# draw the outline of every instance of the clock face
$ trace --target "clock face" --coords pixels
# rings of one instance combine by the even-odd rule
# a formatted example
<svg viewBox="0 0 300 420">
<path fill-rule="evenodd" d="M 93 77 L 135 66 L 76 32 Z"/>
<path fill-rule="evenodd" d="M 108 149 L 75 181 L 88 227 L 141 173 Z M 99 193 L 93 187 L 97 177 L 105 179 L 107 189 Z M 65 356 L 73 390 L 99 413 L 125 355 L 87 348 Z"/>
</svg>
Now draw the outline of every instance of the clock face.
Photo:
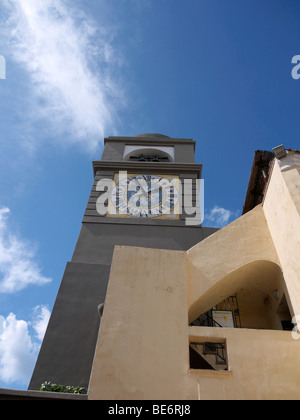
<svg viewBox="0 0 300 420">
<path fill-rule="evenodd" d="M 115 185 L 112 191 L 111 200 L 108 215 L 149 218 L 177 218 L 178 212 L 177 212 L 179 201 L 179 190 L 178 185 L 179 181 L 178 177 L 174 176 L 146 175 L 128 175 L 123 178 L 117 175 L 115 179 Z"/>
</svg>

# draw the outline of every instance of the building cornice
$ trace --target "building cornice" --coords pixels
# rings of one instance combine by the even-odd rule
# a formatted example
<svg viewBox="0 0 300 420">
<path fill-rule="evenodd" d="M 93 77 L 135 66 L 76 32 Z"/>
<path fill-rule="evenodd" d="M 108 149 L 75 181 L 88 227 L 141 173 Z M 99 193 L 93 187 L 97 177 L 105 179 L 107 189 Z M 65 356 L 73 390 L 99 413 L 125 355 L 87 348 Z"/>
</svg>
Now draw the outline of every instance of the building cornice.
<svg viewBox="0 0 300 420">
<path fill-rule="evenodd" d="M 104 139 L 104 144 L 111 141 L 114 142 L 119 142 L 124 143 L 125 141 L 127 145 L 132 145 L 143 144 L 152 145 L 169 146 L 173 144 L 182 144 L 186 145 L 188 144 L 192 144 L 195 150 L 196 145 L 196 141 L 192 139 L 178 138 L 170 138 L 166 136 L 160 137 L 161 136 L 154 137 L 156 136 L 150 136 L 144 135 L 146 136 L 126 137 L 109 137 Z"/>
<path fill-rule="evenodd" d="M 97 171 L 105 170 L 108 171 L 121 171 L 140 172 L 145 173 L 148 171 L 159 173 L 171 173 L 173 172 L 185 174 L 192 173 L 196 174 L 198 179 L 202 178 L 201 177 L 202 169 L 202 164 L 191 163 L 155 162 L 146 162 L 117 161 L 94 161 L 93 164 L 94 176 L 96 176 Z"/>
</svg>

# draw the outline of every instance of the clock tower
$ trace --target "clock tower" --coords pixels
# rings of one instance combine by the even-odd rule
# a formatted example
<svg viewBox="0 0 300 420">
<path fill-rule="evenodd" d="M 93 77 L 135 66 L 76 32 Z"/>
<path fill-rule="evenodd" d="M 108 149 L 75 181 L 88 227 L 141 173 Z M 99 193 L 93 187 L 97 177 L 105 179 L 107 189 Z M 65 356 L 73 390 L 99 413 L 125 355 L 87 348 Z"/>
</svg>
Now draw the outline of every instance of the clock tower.
<svg viewBox="0 0 300 420">
<path fill-rule="evenodd" d="M 105 300 L 114 248 L 117 245 L 185 251 L 215 232 L 217 229 L 202 227 L 199 194 L 202 165 L 196 163 L 194 158 L 196 142 L 190 139 L 172 138 L 158 134 L 144 134 L 132 137 L 109 137 L 104 140 L 104 150 L 101 160 L 93 162 L 94 182 L 83 219 L 81 229 L 72 259 L 67 264 L 32 378 L 28 389 L 39 389 L 41 384 L 46 381 L 61 384 L 88 388 L 101 317 L 101 313 Z"/>
</svg>

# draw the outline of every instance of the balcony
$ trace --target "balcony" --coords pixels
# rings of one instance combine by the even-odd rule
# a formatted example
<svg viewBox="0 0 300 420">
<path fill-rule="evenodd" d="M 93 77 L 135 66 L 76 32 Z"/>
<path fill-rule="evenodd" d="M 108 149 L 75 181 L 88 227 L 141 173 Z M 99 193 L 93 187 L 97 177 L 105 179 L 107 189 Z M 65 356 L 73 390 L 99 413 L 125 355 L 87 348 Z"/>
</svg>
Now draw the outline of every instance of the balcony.
<svg viewBox="0 0 300 420">
<path fill-rule="evenodd" d="M 198 398 L 202 400 L 247 400 L 270 400 L 299 399 L 300 395 L 299 386 L 299 375 L 300 349 L 300 340 L 294 340 L 290 331 L 257 329 L 202 327 L 190 326 L 189 330 L 189 343 L 203 343 L 207 342 L 224 343 L 227 356 L 227 370 L 221 370 L 207 369 L 190 367 L 189 373 L 191 378 L 198 385 Z"/>
</svg>

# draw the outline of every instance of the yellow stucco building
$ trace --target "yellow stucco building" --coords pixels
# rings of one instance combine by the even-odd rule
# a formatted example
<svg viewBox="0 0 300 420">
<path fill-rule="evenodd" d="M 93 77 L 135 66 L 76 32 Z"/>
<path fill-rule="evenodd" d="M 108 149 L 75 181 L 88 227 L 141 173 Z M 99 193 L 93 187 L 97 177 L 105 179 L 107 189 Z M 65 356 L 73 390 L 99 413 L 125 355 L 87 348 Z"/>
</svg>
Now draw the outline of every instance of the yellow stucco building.
<svg viewBox="0 0 300 420">
<path fill-rule="evenodd" d="M 162 250 L 127 246 L 115 246 L 104 310 L 92 370 L 89 388 L 89 399 L 116 400 L 185 400 L 300 399 L 300 340 L 295 327 L 293 332 L 287 325 L 300 318 L 300 154 L 289 149 L 271 160 L 268 179 L 264 188 L 262 201 L 231 224 L 213 234 L 187 251 Z M 252 170 L 250 180 L 255 178 L 256 165 Z"/>
</svg>

